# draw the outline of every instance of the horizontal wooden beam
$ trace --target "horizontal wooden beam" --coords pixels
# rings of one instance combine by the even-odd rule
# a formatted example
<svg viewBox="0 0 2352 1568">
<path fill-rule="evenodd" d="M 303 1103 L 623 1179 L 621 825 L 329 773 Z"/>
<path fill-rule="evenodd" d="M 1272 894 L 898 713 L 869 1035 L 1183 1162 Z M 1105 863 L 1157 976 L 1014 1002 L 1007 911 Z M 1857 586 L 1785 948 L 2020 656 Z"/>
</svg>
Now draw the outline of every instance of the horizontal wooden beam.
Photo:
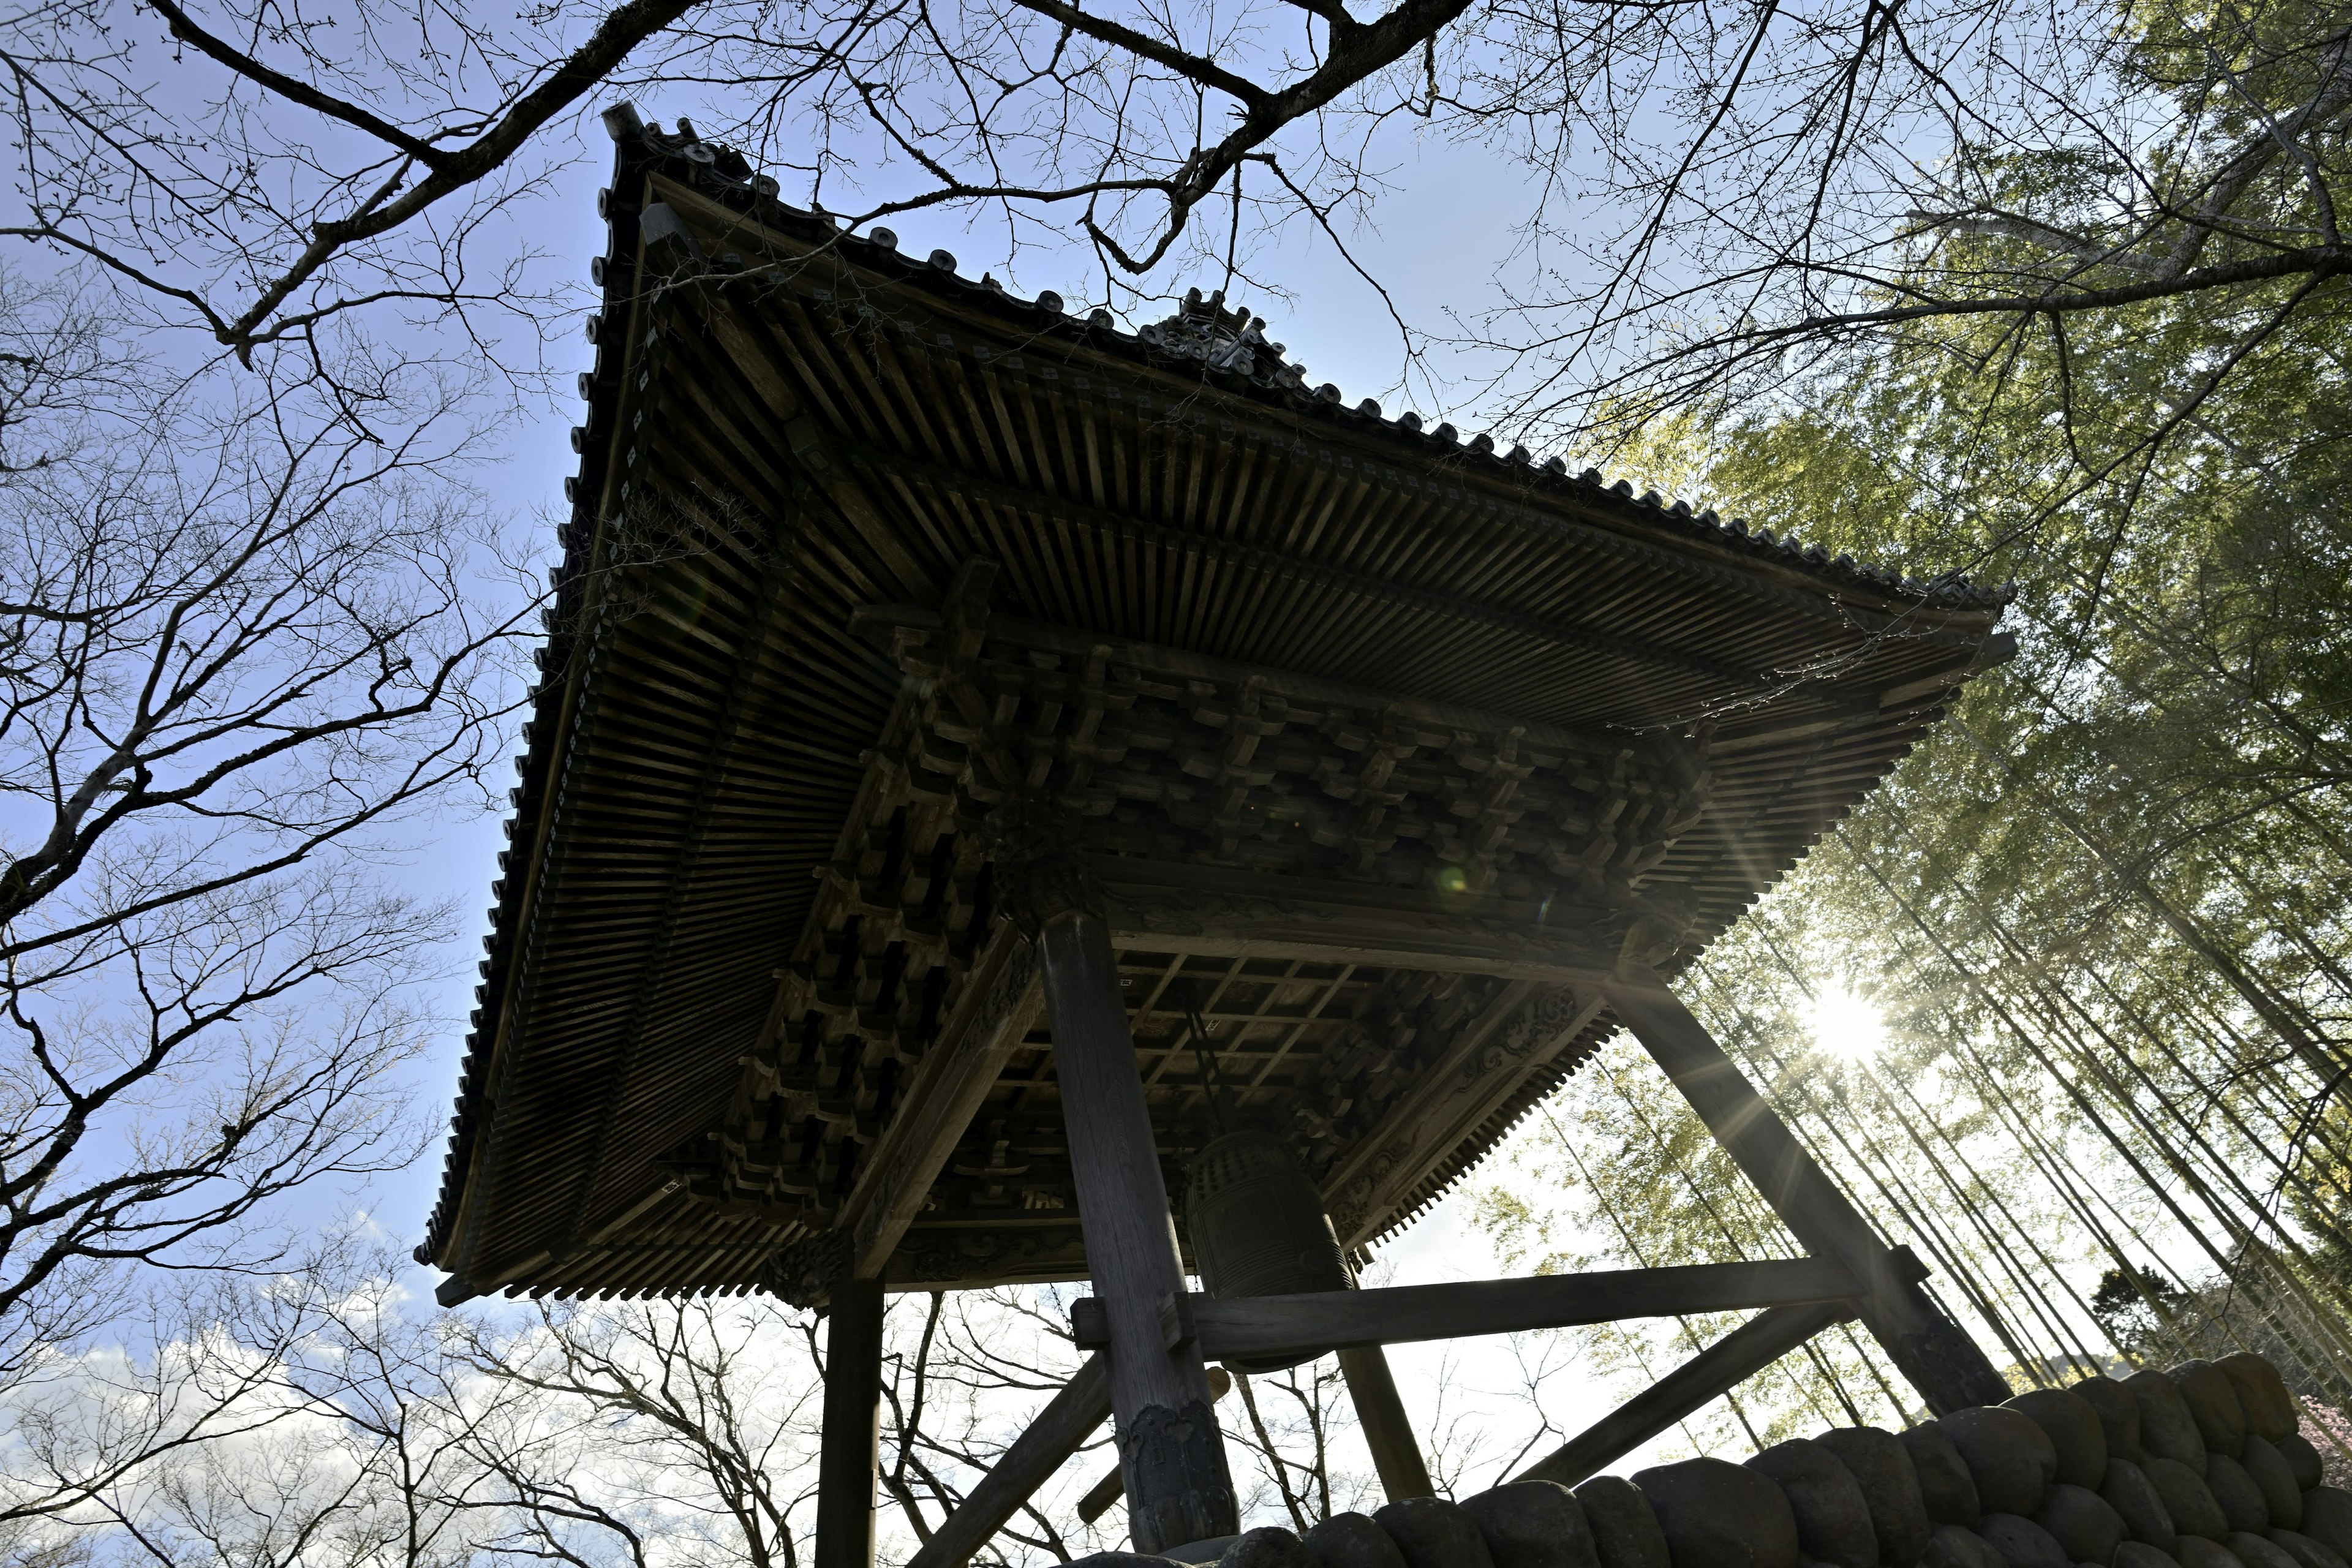
<svg viewBox="0 0 2352 1568">
<path fill-rule="evenodd" d="M 1009 920 L 1000 923 L 969 974 L 958 1003 L 898 1099 L 899 1110 L 862 1166 L 835 1224 L 852 1237 L 851 1274 L 857 1279 L 880 1279 L 895 1247 L 921 1210 L 934 1183 L 1006 1063 L 1043 1011 L 1043 994 L 1034 950 Z"/>
<path fill-rule="evenodd" d="M 1643 1318 L 1811 1303 L 1836 1303 L 1846 1316 L 1859 1283 L 1843 1264 L 1832 1258 L 1796 1258 L 1669 1267 L 1509 1279 L 1221 1299 L 1193 1292 L 1187 1297 L 1191 1323 L 1205 1359 L 1232 1362 L 1305 1358 L 1351 1347 L 1479 1336 Z M 1098 1305 L 1089 1297 L 1074 1303 L 1073 1333 L 1081 1346 L 1099 1344 L 1108 1337 Z"/>
<path fill-rule="evenodd" d="M 1767 1310 L 1705 1351 L 1517 1477 L 1516 1481 L 1548 1480 L 1565 1486 L 1576 1485 L 1807 1342 L 1817 1333 L 1855 1315 L 1851 1303 L 1834 1301 L 1779 1306 Z"/>
<path fill-rule="evenodd" d="M 1472 897 L 1451 898 L 1378 884 L 1357 884 L 1112 857 L 1094 857 L 1091 862 L 1099 883 L 1114 944 L 1122 948 L 1223 958 L 1272 958 L 1484 974 L 1570 987 L 1591 994 L 1612 966 L 1581 921 L 1552 920 L 1538 905 L 1521 909 Z"/>
<path fill-rule="evenodd" d="M 912 1556 L 907 1568 L 962 1568 L 1111 1414 L 1108 1351 L 1094 1353 Z"/>
</svg>

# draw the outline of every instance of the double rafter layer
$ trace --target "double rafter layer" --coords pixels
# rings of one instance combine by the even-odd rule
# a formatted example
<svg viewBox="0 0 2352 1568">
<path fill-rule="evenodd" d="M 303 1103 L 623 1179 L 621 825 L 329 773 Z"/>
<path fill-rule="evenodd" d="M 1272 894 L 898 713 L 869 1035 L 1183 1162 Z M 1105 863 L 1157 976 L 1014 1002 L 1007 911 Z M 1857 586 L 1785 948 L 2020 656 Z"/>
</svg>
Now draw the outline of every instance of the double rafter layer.
<svg viewBox="0 0 2352 1568">
<path fill-rule="evenodd" d="M 569 521 L 441 1199 L 422 1254 L 450 1274 L 445 1291 L 670 1292 L 769 1287 L 816 1300 L 844 1268 L 899 1288 L 1085 1278 L 1087 1268 L 1034 951 L 1011 925 L 986 824 L 1015 795 L 1066 811 L 1103 902 L 1160 1155 L 1172 1179 L 1208 1133 L 1212 1076 L 1234 1117 L 1287 1132 L 1351 1248 L 1376 1241 L 1431 1202 L 1617 1025 L 1600 984 L 1633 933 L 1670 976 L 1773 882 L 1911 746 L 1964 677 L 2000 653 L 2000 597 L 1955 580 L 1909 582 L 1746 529 L 1318 392 L 1246 315 L 1202 300 L 1133 335 L 785 206 L 730 153 L 624 126 Z"/>
</svg>

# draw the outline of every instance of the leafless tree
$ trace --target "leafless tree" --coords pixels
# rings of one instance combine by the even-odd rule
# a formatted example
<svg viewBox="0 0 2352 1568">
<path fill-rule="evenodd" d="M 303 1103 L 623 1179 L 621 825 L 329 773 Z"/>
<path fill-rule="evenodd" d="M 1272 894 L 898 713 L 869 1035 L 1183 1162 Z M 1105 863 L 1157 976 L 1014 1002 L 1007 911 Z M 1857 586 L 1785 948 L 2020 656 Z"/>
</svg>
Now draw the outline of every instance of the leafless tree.
<svg viewBox="0 0 2352 1568">
<path fill-rule="evenodd" d="M 481 1452 L 513 1517 L 500 1548 L 587 1567 L 742 1561 L 784 1568 L 800 1560 L 812 1527 L 824 1345 L 821 1318 L 761 1297 L 684 1301 L 543 1302 L 519 1325 L 482 1321 L 473 1331 L 471 1358 L 481 1375 L 511 1392 L 516 1415 Z M 1009 1289 L 897 1297 L 887 1324 L 879 1489 L 886 1558 L 926 1540 L 1079 1363 L 1055 1292 Z M 1222 1405 L 1238 1481 L 1253 1459 L 1285 1479 L 1312 1523 L 1332 1511 L 1374 1499 L 1370 1475 L 1328 1449 L 1329 1439 L 1352 1423 L 1332 1363 L 1259 1381 L 1259 1395 L 1284 1401 L 1246 1423 L 1234 1400 Z M 1118 1468 L 1106 1428 L 997 1534 L 983 1555 L 997 1563 L 1061 1562 L 1123 1541 L 1122 1510 L 1084 1517 L 1078 1504 Z"/>
<path fill-rule="evenodd" d="M 518 1331 L 476 1330 L 471 1352 L 478 1373 L 541 1412 L 524 1440 L 484 1455 L 524 1521 L 506 1543 L 534 1555 L 581 1563 L 647 1561 L 647 1540 L 659 1538 L 663 1561 L 752 1563 L 757 1568 L 792 1568 L 813 1516 L 814 1436 L 822 1384 L 808 1373 L 816 1320 L 765 1298 L 605 1304 L 543 1302 Z"/>
<path fill-rule="evenodd" d="M 356 1226 L 330 1230 L 272 1277 L 192 1274 L 148 1290 L 144 1316 L 117 1321 L 110 1342 L 57 1355 L 0 1394 L 8 1458 L 0 1467 L 0 1522 L 14 1561 L 249 1568 L 294 1563 L 350 1568 L 424 1568 L 479 1559 L 513 1518 L 482 1455 L 516 1425 L 441 1324 L 413 1311 L 396 1248 Z"/>
<path fill-rule="evenodd" d="M 146 0 L 124 13 L 77 0 L 19 9 L 4 26 L 23 200 L 13 233 L 86 258 L 175 319 L 248 358 L 278 345 L 320 354 L 329 325 L 357 310 L 436 321 L 499 310 L 528 337 L 540 292 L 508 208 L 543 183 L 583 106 L 613 87 L 691 96 L 717 128 L 862 220 L 943 205 L 997 214 L 1008 251 L 1045 234 L 1080 237 L 1104 263 L 1106 292 L 1173 258 L 1237 264 L 1244 234 L 1292 217 L 1345 229 L 1372 210 L 1399 131 L 1479 143 L 1528 170 L 1527 269 L 1494 347 L 1524 374 L 1503 382 L 1523 419 L 1539 424 L 1613 388 L 1671 399 L 1787 370 L 1785 352 L 1936 316 L 1986 316 L 2045 322 L 2189 293 L 2321 286 L 2347 263 L 2334 216 L 2351 35 L 2342 6 L 2267 0 L 2198 12 L 1990 0 L 1799 5 L 1781 0 L 1404 0 L 1363 16 L 1337 0 L 1094 8 L 1059 0 L 646 0 L 537 7 L 510 19 L 357 1 L 299 19 L 252 0 Z"/>
<path fill-rule="evenodd" d="M 504 710 L 521 695 L 510 667 L 524 605 L 481 501 L 461 481 L 473 435 L 464 397 L 430 366 L 376 359 L 368 395 L 405 435 L 380 441 L 344 418 L 355 383 L 166 372 L 70 290 L 0 285 L 0 1387 L 121 1306 L 131 1267 L 274 1268 L 285 1253 L 270 1205 L 290 1191 L 404 1167 L 424 1142 L 400 1073 L 436 1027 L 415 986 L 445 967 L 450 911 L 392 892 L 380 873 L 399 833 L 483 800 Z"/>
</svg>

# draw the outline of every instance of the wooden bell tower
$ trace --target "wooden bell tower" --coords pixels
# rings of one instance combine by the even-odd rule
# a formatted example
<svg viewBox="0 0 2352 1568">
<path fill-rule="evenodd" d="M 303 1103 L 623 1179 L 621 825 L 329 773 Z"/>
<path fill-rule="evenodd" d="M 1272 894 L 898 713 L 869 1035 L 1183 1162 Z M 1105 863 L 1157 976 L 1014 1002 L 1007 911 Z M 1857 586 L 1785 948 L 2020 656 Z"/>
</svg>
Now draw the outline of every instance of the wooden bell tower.
<svg viewBox="0 0 2352 1568">
<path fill-rule="evenodd" d="M 1008 292 L 785 205 L 739 156 L 615 112 L 612 233 L 564 549 L 440 1205 L 420 1256 L 447 1271 L 445 1300 L 493 1291 L 646 1294 L 765 1289 L 830 1311 L 819 1568 L 869 1563 L 885 1293 L 1089 1279 L 1071 1331 L 1092 1357 L 916 1559 L 959 1565 L 1108 1417 L 1137 1550 L 1175 1549 L 1234 1529 L 1234 1496 L 1209 1391 L 1209 1365 L 1338 1352 L 1392 1496 L 1428 1488 L 1381 1345 L 1668 1313 L 1759 1309 L 1752 1320 L 1530 1472 L 1579 1479 L 1830 1325 L 1857 1317 L 1934 1410 L 2006 1398 L 2000 1378 L 1927 1292 L 1922 1268 L 1853 1210 L 1672 992 L 1671 979 L 1887 772 L 1971 673 L 2006 654 L 1999 596 L 1948 578 L 1926 584 L 1815 551 L 1313 387 L 1251 316 L 1198 298 L 1135 335 Z M 1198 1018 L 1236 1113 L 1282 1137 L 1350 1251 L 1404 1226 L 1622 1026 L 1655 1058 L 1811 1256 L 1792 1260 L 1219 1300 L 1187 1290 L 1188 1241 L 1170 1199 L 1208 1133 Z"/>
</svg>

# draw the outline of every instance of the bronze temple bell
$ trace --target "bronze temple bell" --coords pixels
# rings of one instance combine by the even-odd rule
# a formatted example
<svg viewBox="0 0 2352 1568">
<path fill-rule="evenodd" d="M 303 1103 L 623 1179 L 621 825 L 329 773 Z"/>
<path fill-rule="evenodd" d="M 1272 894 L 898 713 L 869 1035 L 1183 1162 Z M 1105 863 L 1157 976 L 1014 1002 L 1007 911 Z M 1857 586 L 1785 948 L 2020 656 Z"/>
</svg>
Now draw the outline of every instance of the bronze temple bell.
<svg viewBox="0 0 2352 1568">
<path fill-rule="evenodd" d="M 1191 1163 L 1185 1192 L 1186 1227 L 1204 1293 L 1220 1300 L 1353 1289 L 1355 1282 L 1316 1186 L 1280 1134 L 1260 1129 L 1224 1132 L 1203 1147 Z M 1313 1357 L 1233 1363 L 1234 1370 L 1249 1373 L 1274 1372 Z"/>
</svg>

